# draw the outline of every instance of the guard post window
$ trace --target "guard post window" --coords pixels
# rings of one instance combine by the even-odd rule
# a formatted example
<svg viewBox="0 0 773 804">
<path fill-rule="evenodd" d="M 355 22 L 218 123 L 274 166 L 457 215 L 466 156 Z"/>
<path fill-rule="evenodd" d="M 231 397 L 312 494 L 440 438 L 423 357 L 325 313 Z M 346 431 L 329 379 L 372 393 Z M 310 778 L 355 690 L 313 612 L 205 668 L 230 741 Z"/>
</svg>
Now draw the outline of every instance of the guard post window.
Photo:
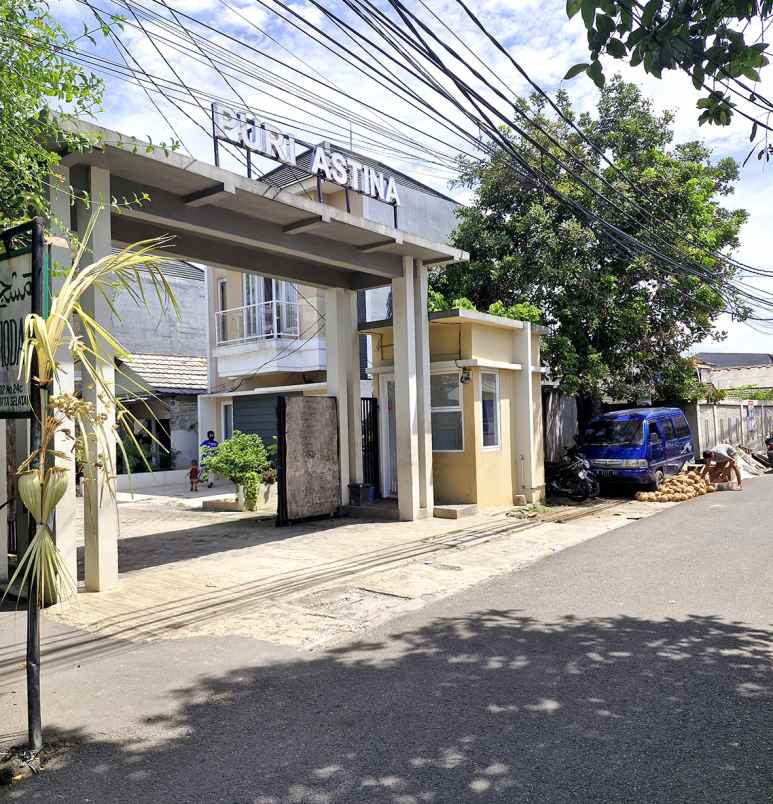
<svg viewBox="0 0 773 804">
<path fill-rule="evenodd" d="M 497 373 L 491 372 L 481 372 L 482 434 L 482 447 L 487 448 L 496 448 L 500 447 L 499 426 L 499 378 Z"/>
<path fill-rule="evenodd" d="M 462 390 L 458 371 L 432 373 L 430 379 L 432 446 L 434 452 L 461 452 L 464 448 L 463 439 Z"/>
</svg>

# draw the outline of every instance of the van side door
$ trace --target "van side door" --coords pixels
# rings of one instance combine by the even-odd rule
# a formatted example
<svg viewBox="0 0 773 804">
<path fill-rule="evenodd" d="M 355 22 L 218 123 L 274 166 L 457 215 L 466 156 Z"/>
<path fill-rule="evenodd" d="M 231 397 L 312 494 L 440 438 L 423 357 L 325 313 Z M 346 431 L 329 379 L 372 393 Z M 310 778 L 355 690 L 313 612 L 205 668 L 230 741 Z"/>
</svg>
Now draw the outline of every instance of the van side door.
<svg viewBox="0 0 773 804">
<path fill-rule="evenodd" d="M 656 425 L 656 420 L 649 420 L 647 423 L 648 428 L 647 457 L 651 469 L 655 470 L 659 469 L 665 473 L 666 468 L 665 465 L 666 459 L 665 442 Z"/>
<path fill-rule="evenodd" d="M 693 461 L 695 457 L 690 428 L 685 416 L 683 414 L 673 416 L 672 419 L 679 446 L 679 458 L 680 464 L 677 472 L 683 467 L 685 462 Z"/>
<path fill-rule="evenodd" d="M 660 417 L 657 422 L 662 433 L 665 444 L 666 474 L 677 474 L 681 465 L 681 457 L 680 459 L 681 448 L 677 439 L 674 426 L 670 417 Z"/>
</svg>

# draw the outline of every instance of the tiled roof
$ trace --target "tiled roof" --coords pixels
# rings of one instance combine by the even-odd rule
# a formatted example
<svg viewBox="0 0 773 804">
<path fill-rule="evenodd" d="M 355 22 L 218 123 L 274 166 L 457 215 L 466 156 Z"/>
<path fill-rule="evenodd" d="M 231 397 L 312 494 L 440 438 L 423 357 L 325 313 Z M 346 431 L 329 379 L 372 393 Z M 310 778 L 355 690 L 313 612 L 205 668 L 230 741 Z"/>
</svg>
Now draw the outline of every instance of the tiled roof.
<svg viewBox="0 0 773 804">
<path fill-rule="evenodd" d="M 197 394 L 206 392 L 208 385 L 207 358 L 171 355 L 134 354 L 127 361 L 131 369 L 141 377 L 147 388 L 157 394 L 162 393 Z"/>
</svg>

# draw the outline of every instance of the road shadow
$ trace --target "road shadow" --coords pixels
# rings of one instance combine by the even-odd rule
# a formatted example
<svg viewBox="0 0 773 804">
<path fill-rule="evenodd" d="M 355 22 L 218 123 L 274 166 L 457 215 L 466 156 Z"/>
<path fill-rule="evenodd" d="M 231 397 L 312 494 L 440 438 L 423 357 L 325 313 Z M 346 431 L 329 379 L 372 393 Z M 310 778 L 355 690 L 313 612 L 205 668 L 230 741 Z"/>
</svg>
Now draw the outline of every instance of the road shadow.
<svg viewBox="0 0 773 804">
<path fill-rule="evenodd" d="M 149 740 L 113 740 L 50 730 L 49 738 L 77 743 L 47 772 L 12 791 L 12 801 L 223 802 L 246 804 L 369 802 L 404 804 L 464 802 L 736 802 L 770 804 L 773 787 L 771 716 L 773 689 L 773 632 L 704 616 L 655 621 L 624 617 L 538 622 L 517 611 L 487 610 L 466 617 L 439 619 L 418 630 L 395 634 L 383 642 L 350 644 L 309 660 L 245 667 L 222 676 L 204 676 L 177 691 L 167 710 L 143 722 Z"/>
<path fill-rule="evenodd" d="M 223 521 L 223 513 L 212 514 L 214 520 L 211 524 L 196 524 L 189 527 L 180 527 L 159 531 L 148 525 L 149 533 L 129 536 L 118 540 L 118 558 L 119 574 L 149 568 L 289 539 L 313 530 L 323 531 L 341 525 L 342 520 L 327 520 L 315 523 L 313 527 L 309 524 L 286 528 L 275 528 L 275 517 L 262 514 L 254 516 L 235 515 L 230 519 Z M 79 580 L 84 578 L 84 547 L 80 545 L 77 552 Z M 185 516 L 184 510 L 180 515 L 181 521 Z"/>
</svg>

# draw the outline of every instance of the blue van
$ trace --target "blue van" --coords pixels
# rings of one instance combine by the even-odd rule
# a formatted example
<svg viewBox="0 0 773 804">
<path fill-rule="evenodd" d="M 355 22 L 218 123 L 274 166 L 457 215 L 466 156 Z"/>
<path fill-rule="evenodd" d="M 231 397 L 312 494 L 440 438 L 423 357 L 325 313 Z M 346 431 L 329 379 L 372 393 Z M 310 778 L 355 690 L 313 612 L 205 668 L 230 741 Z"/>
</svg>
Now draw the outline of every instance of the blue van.
<svg viewBox="0 0 773 804">
<path fill-rule="evenodd" d="M 691 431 L 686 418 L 679 408 L 638 408 L 613 412 L 594 418 L 590 423 L 582 439 L 581 452 L 591 464 L 592 470 L 598 479 L 629 482 L 638 485 L 657 487 L 666 475 L 679 473 L 685 463 L 694 459 Z"/>
</svg>

